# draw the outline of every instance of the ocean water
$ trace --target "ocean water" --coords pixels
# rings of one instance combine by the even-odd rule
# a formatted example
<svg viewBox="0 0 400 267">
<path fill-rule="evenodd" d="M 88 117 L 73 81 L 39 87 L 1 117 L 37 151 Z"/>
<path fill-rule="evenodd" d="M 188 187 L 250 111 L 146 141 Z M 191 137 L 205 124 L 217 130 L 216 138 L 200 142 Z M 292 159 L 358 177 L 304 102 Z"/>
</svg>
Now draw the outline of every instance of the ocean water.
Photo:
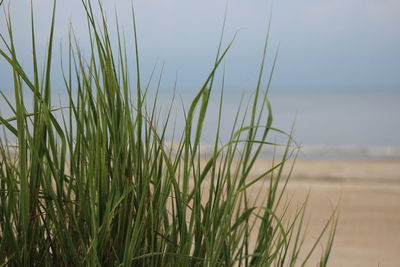
<svg viewBox="0 0 400 267">
<path fill-rule="evenodd" d="M 293 137 L 297 145 L 301 147 L 300 157 L 305 158 L 400 158 L 400 90 L 279 90 L 271 88 L 269 96 L 273 112 L 273 126 L 288 133 L 293 129 Z M 220 144 L 226 143 L 231 133 L 238 108 L 243 115 L 247 107 L 251 108 L 253 103 L 248 101 L 252 96 L 253 91 L 231 91 L 227 88 L 224 93 L 221 117 Z M 167 141 L 171 143 L 175 127 L 175 141 L 179 138 L 184 126 L 184 110 L 187 111 L 194 96 L 194 91 L 178 90 L 175 95 L 167 137 Z M 220 91 L 217 89 L 212 93 L 201 142 L 203 147 L 202 152 L 207 153 L 214 141 L 218 122 Z M 161 125 L 173 97 L 173 91 L 163 89 L 160 93 L 157 106 L 160 116 L 159 121 Z M 287 136 L 271 132 L 268 141 L 283 144 L 287 143 Z M 54 106 L 64 105 L 67 103 L 62 103 L 64 93 L 53 94 Z M 0 105 L 0 111 L 3 117 L 9 117 L 11 113 L 2 99 Z M 274 148 L 270 146 L 265 148 L 262 155 L 266 157 L 273 156 Z M 30 99 L 26 99 L 27 105 L 29 110 Z M 11 92 L 8 96 L 13 99 Z M 151 93 L 148 98 L 152 99 Z"/>
<path fill-rule="evenodd" d="M 320 145 L 333 145 L 337 146 L 344 145 L 367 146 L 400 146 L 400 92 L 388 91 L 379 92 L 375 91 L 313 91 L 309 92 L 292 92 L 276 93 L 271 95 L 271 101 L 274 105 L 277 123 L 283 126 L 296 116 L 297 120 L 296 125 L 296 136 L 300 142 L 307 144 Z"/>
<path fill-rule="evenodd" d="M 271 101 L 275 107 L 276 121 L 277 125 L 286 128 L 295 114 L 296 118 L 295 131 L 295 138 L 299 143 L 304 145 L 303 156 L 336 157 L 374 157 L 400 157 L 400 91 L 350 91 L 331 90 L 331 91 L 288 92 L 272 94 Z"/>
<path fill-rule="evenodd" d="M 301 146 L 301 157 L 314 158 L 400 158 L 400 90 L 283 90 L 279 91 L 272 88 L 268 97 L 272 105 L 274 121 L 273 126 L 289 133 L 293 126 L 293 137 L 297 144 Z M 221 125 L 221 143 L 225 143 L 231 132 L 237 110 L 243 96 L 242 112 L 243 111 L 252 92 L 241 93 L 243 92 L 225 90 L 224 94 Z M 215 141 L 215 133 L 218 121 L 218 115 L 219 91 L 213 93 L 207 118 L 204 127 L 204 132 L 202 141 L 205 147 Z M 175 101 L 176 106 L 173 112 L 177 129 L 181 129 L 183 124 L 182 110 L 184 105 L 187 110 L 194 93 L 178 92 Z M 285 144 L 287 137 L 279 134 L 271 134 L 269 141 Z M 168 92 L 163 92 L 161 97 L 164 107 L 168 101 Z M 269 157 L 273 150 L 272 148 L 266 148 L 264 155 Z"/>
</svg>

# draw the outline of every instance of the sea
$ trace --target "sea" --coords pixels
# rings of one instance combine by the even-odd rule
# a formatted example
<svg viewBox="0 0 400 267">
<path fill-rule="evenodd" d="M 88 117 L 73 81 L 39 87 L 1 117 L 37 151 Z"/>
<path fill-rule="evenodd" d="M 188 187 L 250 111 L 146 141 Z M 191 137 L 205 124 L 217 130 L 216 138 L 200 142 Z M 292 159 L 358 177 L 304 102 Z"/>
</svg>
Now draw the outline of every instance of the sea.
<svg viewBox="0 0 400 267">
<path fill-rule="evenodd" d="M 272 107 L 273 126 L 287 133 L 287 135 L 271 132 L 270 136 L 267 141 L 283 145 L 287 144 L 288 134 L 293 137 L 293 145 L 300 149 L 300 157 L 304 158 L 355 159 L 400 159 L 400 90 L 358 90 L 317 90 L 279 90 L 271 88 L 267 95 Z M 252 98 L 255 91 L 245 90 L 229 90 L 225 88 L 222 103 L 220 135 L 219 140 L 220 144 L 227 142 L 232 131 L 238 109 L 240 108 L 240 114 L 245 114 L 246 107 L 250 110 L 253 105 Z M 204 125 L 202 138 L 203 150 L 211 149 L 215 139 L 215 135 L 218 124 L 219 105 L 221 91 L 217 90 L 211 94 L 210 105 Z M 195 94 L 190 91 L 175 92 L 174 106 L 171 117 L 176 129 L 182 129 L 184 120 L 183 110 L 188 110 L 191 100 Z M 172 94 L 164 91 L 161 95 L 162 102 L 159 106 L 167 107 L 170 102 Z M 266 146 L 263 156 L 271 157 L 276 149 Z"/>
<path fill-rule="evenodd" d="M 293 139 L 292 146 L 299 150 L 300 158 L 321 159 L 400 159 L 400 90 L 316 90 L 292 90 L 288 89 L 282 90 L 271 88 L 267 95 L 272 107 L 273 126 L 287 134 L 271 131 L 266 140 L 282 146 L 265 146 L 261 156 L 266 157 L 272 157 L 287 144 L 290 135 Z M 179 90 L 161 89 L 157 100 L 158 128 L 161 128 L 172 102 L 172 107 L 166 139 L 166 143 L 175 144 L 181 136 L 185 121 L 185 116 L 196 93 L 192 90 Z M 223 93 L 220 123 L 220 131 L 218 142 L 221 146 L 227 142 L 234 128 L 235 119 L 239 113 L 236 131 L 247 109 L 247 119 L 243 125 L 248 126 L 249 113 L 253 106 L 254 90 L 233 90 L 225 89 Z M 219 117 L 221 90 L 213 89 L 203 128 L 203 133 L 201 138 L 202 152 L 206 154 L 211 151 L 216 139 Z M 67 99 L 65 93 L 60 92 L 53 95 L 54 106 L 66 105 L 63 100 Z M 12 116 L 4 100 L 0 100 L 0 113 L 5 118 Z M 268 113 L 265 108 L 260 125 L 265 125 L 266 117 Z M 149 109 L 155 94 L 149 92 Z M 12 101 L 13 96 L 12 92 L 6 92 Z M 29 99 L 25 100 L 29 109 Z"/>
</svg>

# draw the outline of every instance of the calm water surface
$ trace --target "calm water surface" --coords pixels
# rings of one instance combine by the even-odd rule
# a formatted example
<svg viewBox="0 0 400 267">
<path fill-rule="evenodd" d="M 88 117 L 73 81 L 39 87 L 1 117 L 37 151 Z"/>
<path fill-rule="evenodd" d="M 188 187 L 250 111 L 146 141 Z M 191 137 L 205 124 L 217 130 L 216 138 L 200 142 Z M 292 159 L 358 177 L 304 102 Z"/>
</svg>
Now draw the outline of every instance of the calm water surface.
<svg viewBox="0 0 400 267">
<path fill-rule="evenodd" d="M 274 126 L 289 133 L 294 122 L 294 136 L 297 143 L 303 146 L 303 156 L 313 157 L 400 157 L 400 90 L 364 91 L 360 90 L 300 91 L 280 91 L 271 89 L 270 100 L 273 108 Z M 226 141 L 231 131 L 235 115 L 243 93 L 239 92 L 226 90 L 223 103 L 221 135 L 221 142 Z M 218 119 L 218 95 L 216 91 L 212 97 L 212 101 L 210 105 L 209 115 L 206 121 L 203 143 L 211 143 L 214 139 L 214 135 Z M 183 104 L 188 109 L 190 97 L 195 94 L 186 92 L 187 93 L 177 93 L 178 97 L 174 101 L 180 106 L 174 110 L 176 117 L 180 118 Z M 283 136 L 271 135 L 271 141 L 285 142 Z M 161 99 L 165 102 L 160 105 L 166 106 L 168 93 L 163 92 Z M 247 99 L 252 95 L 248 92 L 244 97 L 242 108 L 246 107 Z M 177 129 L 182 126 L 182 118 L 176 120 Z"/>
</svg>

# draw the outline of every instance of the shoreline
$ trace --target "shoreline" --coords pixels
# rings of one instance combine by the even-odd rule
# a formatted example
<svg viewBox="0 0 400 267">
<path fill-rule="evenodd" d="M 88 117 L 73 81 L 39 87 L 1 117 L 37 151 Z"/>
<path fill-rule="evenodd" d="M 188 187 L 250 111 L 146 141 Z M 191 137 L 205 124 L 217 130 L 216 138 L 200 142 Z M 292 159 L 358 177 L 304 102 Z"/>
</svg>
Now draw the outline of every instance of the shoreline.
<svg viewBox="0 0 400 267">
<path fill-rule="evenodd" d="M 400 185 L 400 159 L 303 159 L 299 158 L 294 163 L 294 169 L 290 181 L 291 183 L 298 182 L 306 182 L 341 183 L 355 183 L 360 184 L 364 183 Z M 272 159 L 260 159 L 254 164 L 253 174 L 256 175 L 263 172 L 267 168 L 272 166 Z M 289 161 L 283 175 L 287 175 L 289 171 L 289 165 L 293 163 L 293 161 Z"/>
</svg>

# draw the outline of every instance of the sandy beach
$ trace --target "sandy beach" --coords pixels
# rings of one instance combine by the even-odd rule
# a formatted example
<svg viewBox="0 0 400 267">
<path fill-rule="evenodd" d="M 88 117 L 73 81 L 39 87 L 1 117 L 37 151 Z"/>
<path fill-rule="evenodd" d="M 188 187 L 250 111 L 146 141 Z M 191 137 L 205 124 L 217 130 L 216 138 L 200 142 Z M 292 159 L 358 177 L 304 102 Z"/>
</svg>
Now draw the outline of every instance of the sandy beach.
<svg viewBox="0 0 400 267">
<path fill-rule="evenodd" d="M 338 205 L 340 213 L 339 223 L 329 266 L 341 267 L 339 266 L 367 267 L 371 266 L 394 267 L 400 266 L 400 160 L 298 160 L 295 165 L 294 171 L 286 193 L 286 197 L 293 197 L 293 203 L 302 203 L 310 191 L 307 216 L 309 225 L 305 246 L 309 247 L 316 238 L 334 209 Z M 260 172 L 272 163 L 268 161 L 259 161 L 255 167 L 255 173 Z M 317 255 L 308 266 L 316 266 Z M 293 212 L 296 206 L 292 204 Z"/>
</svg>

